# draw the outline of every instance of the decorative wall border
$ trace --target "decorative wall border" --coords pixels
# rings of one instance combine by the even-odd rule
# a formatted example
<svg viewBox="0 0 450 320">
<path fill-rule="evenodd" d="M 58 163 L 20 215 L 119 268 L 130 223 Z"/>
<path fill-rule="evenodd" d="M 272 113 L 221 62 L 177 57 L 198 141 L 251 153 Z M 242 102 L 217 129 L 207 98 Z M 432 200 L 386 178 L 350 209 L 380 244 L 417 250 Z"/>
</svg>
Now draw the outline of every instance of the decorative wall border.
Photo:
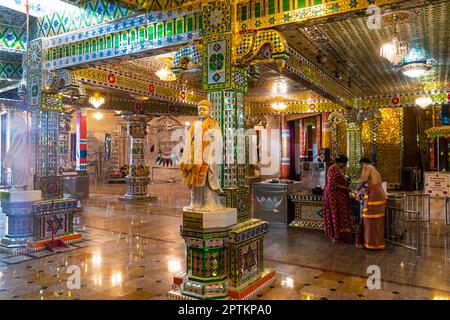
<svg viewBox="0 0 450 320">
<path fill-rule="evenodd" d="M 428 96 L 432 99 L 433 103 L 432 105 L 440 105 L 445 104 L 450 102 L 450 92 L 442 91 L 437 91 L 423 91 L 407 93 L 378 96 L 373 96 L 367 97 L 360 99 L 355 100 L 355 108 L 361 109 L 380 108 L 393 108 L 412 107 L 417 106 L 415 102 L 418 97 L 424 96 Z"/>
<path fill-rule="evenodd" d="M 200 37 L 199 32 L 195 31 L 159 39 L 155 39 L 140 43 L 135 43 L 131 45 L 127 45 L 123 47 L 106 49 L 85 54 L 80 54 L 45 62 L 45 66 L 48 70 L 52 70 L 62 68 L 66 68 L 72 66 L 99 61 L 112 58 L 127 56 L 127 55 L 143 53 L 147 51 L 165 47 L 179 45 L 191 41 Z"/>
<path fill-rule="evenodd" d="M 70 44 L 81 41 L 88 40 L 97 37 L 109 35 L 116 33 L 122 34 L 124 31 L 128 32 L 133 29 L 137 32 L 139 28 L 144 28 L 147 32 L 149 27 L 152 27 L 155 35 L 157 28 L 161 24 L 164 28 L 162 33 L 167 34 L 168 29 L 167 22 L 172 23 L 172 33 L 177 35 L 177 25 L 178 20 L 182 25 L 183 34 L 189 29 L 189 31 L 199 30 L 199 10 L 190 8 L 191 10 L 184 12 L 176 12 L 172 11 L 164 12 L 152 12 L 147 15 L 142 15 L 132 16 L 97 25 L 78 31 L 78 29 L 67 33 L 49 38 L 44 48 L 50 48 Z M 192 27 L 188 28 L 188 19 L 192 19 Z"/>
<path fill-rule="evenodd" d="M 104 87 L 109 88 L 113 88 L 133 93 L 149 96 L 154 98 L 161 99 L 168 101 L 174 101 L 189 104 L 195 104 L 201 100 L 205 99 L 205 95 L 189 90 L 183 90 L 177 87 L 172 87 L 124 74 L 113 70 L 109 70 L 102 68 L 91 68 L 87 69 L 74 70 L 74 73 L 76 77 L 80 82 Z"/>
<path fill-rule="evenodd" d="M 270 105 L 253 105 L 249 108 L 251 116 L 260 115 L 275 115 L 284 114 L 307 113 L 313 113 L 332 112 L 338 110 L 342 110 L 343 107 L 333 102 L 327 101 L 321 101 L 316 103 L 307 103 L 309 102 L 287 104 L 287 108 L 282 111 L 277 111 L 273 109 Z"/>
</svg>

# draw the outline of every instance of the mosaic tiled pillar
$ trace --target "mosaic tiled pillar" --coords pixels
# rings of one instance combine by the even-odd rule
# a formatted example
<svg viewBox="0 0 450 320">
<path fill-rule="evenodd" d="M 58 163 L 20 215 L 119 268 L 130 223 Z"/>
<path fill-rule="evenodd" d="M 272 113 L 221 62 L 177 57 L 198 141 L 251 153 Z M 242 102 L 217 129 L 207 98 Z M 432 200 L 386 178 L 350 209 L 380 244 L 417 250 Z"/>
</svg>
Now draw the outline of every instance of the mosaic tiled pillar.
<svg viewBox="0 0 450 320">
<path fill-rule="evenodd" d="M 330 130 L 330 126 L 328 120 L 330 113 L 323 113 L 322 116 L 322 148 L 327 149 L 329 149 L 331 146 Z"/>
<path fill-rule="evenodd" d="M 76 166 L 77 170 L 87 170 L 87 112 L 85 108 L 84 108 L 77 111 L 76 116 Z"/>
<path fill-rule="evenodd" d="M 361 122 L 353 122 L 348 124 L 347 133 L 347 152 L 349 160 L 348 164 L 347 173 L 352 179 L 352 183 L 359 179 L 360 170 L 359 161 L 362 155 L 361 128 Z"/>
<path fill-rule="evenodd" d="M 34 147 L 35 175 L 35 189 L 41 190 L 43 198 L 48 199 L 53 199 L 62 197 L 62 179 L 58 175 L 58 150 L 59 128 L 59 121 L 62 108 L 62 100 L 61 95 L 45 92 L 44 87 L 44 79 L 47 79 L 48 71 L 42 66 L 45 64 L 43 52 L 43 45 L 44 39 L 36 39 L 30 43 L 28 58 L 27 87 L 29 94 L 29 105 L 32 110 L 32 143 Z"/>
<path fill-rule="evenodd" d="M 226 195 L 226 207 L 223 211 L 199 212 L 183 209 L 183 223 L 181 233 L 186 242 L 187 252 L 187 272 L 181 281 L 173 281 L 181 290 L 181 294 L 175 289 L 168 293 L 170 298 L 183 299 L 187 296 L 202 299 L 219 299 L 223 298 L 244 299 L 272 282 L 275 272 L 263 271 L 262 256 L 262 241 L 264 230 L 257 229 L 268 225 L 264 222 L 257 223 L 249 216 L 249 189 L 246 184 L 245 169 L 247 156 L 245 146 L 245 123 L 243 97 L 248 85 L 246 71 L 233 66 L 232 33 L 232 8 L 230 0 L 209 2 L 202 7 L 202 38 L 203 56 L 202 85 L 214 107 L 213 116 L 220 126 L 224 140 L 224 162 L 221 166 L 221 185 Z M 230 281 L 231 273 L 244 267 L 248 269 L 240 273 L 235 273 L 234 281 Z M 232 248 L 228 245 L 232 232 L 235 236 Z M 234 253 L 234 258 L 230 259 L 230 253 Z M 233 287 L 228 290 L 229 284 Z"/>
<path fill-rule="evenodd" d="M 181 292 L 185 295 L 201 299 L 215 299 L 226 298 L 228 293 L 228 283 L 227 249 L 228 235 L 230 230 L 237 222 L 237 216 L 236 209 L 229 209 L 222 212 L 195 212 L 183 210 L 183 225 L 181 230 L 181 234 L 185 240 L 186 244 L 186 277 L 181 286 Z M 214 229 L 211 225 L 210 221 L 214 221 Z M 217 219 L 217 215 L 221 216 L 219 223 Z"/>
<path fill-rule="evenodd" d="M 281 136 L 281 178 L 284 179 L 288 179 L 290 176 L 290 138 L 291 140 L 290 133 L 290 129 L 288 124 L 286 120 L 286 116 L 281 114 L 280 118 Z"/>
<path fill-rule="evenodd" d="M 224 162 L 221 166 L 221 185 L 226 195 L 226 203 L 227 207 L 237 208 L 238 212 L 238 221 L 244 221 L 250 217 L 249 198 L 249 189 L 246 183 L 245 173 L 246 159 L 246 153 L 244 136 L 245 126 L 244 119 L 243 94 L 236 91 L 215 91 L 209 93 L 208 97 L 214 106 L 214 110 L 213 117 L 220 125 L 224 139 Z"/>
<path fill-rule="evenodd" d="M 151 116 L 144 114 L 135 113 L 133 114 L 121 115 L 121 118 L 127 121 L 128 134 L 131 136 L 130 151 L 130 167 L 129 174 L 124 178 L 127 185 L 127 192 L 124 196 L 119 198 L 119 200 L 132 201 L 148 201 L 152 199 L 147 191 L 147 187 L 150 180 L 149 175 L 150 173 L 148 164 L 146 163 L 145 152 L 146 137 L 148 133 L 147 128 L 147 122 L 151 120 Z"/>
<path fill-rule="evenodd" d="M 32 206 L 33 202 L 15 202 L 5 201 L 2 198 L 2 210 L 7 219 L 6 235 L 0 240 L 0 246 L 10 249 L 16 248 L 25 247 L 29 241 L 33 240 L 33 223 Z"/>
</svg>

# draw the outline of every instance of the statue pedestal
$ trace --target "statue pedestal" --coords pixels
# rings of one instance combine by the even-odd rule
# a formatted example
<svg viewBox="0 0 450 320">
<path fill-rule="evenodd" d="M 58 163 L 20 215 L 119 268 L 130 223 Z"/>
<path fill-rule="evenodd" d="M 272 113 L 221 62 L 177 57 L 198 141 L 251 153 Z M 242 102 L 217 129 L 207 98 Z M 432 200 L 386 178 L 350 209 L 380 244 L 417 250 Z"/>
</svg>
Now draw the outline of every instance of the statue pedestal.
<svg viewBox="0 0 450 320">
<path fill-rule="evenodd" d="M 3 213 L 7 216 L 7 224 L 6 233 L 0 242 L 0 248 L 12 252 L 26 251 L 28 242 L 33 240 L 33 216 L 32 207 L 35 202 L 41 200 L 41 190 L 35 190 L 25 191 L 17 190 L 13 190 L 9 192 L 1 192 L 0 197 L 1 205 Z"/>
<path fill-rule="evenodd" d="M 180 287 L 181 294 L 199 299 L 221 299 L 226 298 L 228 293 L 227 286 L 228 277 L 227 272 L 227 248 L 228 234 L 231 229 L 237 222 L 237 213 L 236 209 L 226 208 L 221 211 L 215 212 L 202 212 L 190 210 L 183 208 L 183 225 L 181 228 L 181 234 L 186 241 L 187 251 L 187 275 Z"/>
<path fill-rule="evenodd" d="M 251 219 L 237 224 L 237 209 L 226 208 L 221 211 L 211 212 L 201 212 L 183 208 L 183 224 L 181 228 L 181 234 L 185 240 L 187 249 L 187 272 L 174 277 L 173 289 L 168 292 L 168 298 L 177 300 L 206 299 L 248 299 L 270 286 L 276 278 L 276 273 L 272 270 L 265 269 L 263 263 L 263 239 L 268 230 L 268 223 L 258 219 Z"/>
</svg>

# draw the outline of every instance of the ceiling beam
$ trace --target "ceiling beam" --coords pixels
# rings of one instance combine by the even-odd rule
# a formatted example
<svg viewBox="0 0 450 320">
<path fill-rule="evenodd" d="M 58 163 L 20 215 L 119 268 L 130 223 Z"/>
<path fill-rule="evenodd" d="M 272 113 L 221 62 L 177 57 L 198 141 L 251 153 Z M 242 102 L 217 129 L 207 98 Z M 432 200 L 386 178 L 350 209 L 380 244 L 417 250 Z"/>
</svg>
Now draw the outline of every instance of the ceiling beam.
<svg viewBox="0 0 450 320">
<path fill-rule="evenodd" d="M 270 13 L 269 10 L 263 10 L 263 14 L 259 17 L 255 18 L 252 13 L 247 15 L 251 17 L 245 20 L 239 19 L 239 30 L 256 30 L 276 27 L 286 25 L 315 20 L 330 16 L 340 15 L 354 12 L 367 10 L 371 6 L 375 5 L 381 7 L 391 5 L 396 5 L 412 1 L 408 0 L 338 0 L 336 1 L 331 1 L 318 5 L 307 6 L 303 8 L 298 8 L 292 7 L 293 3 L 296 7 L 297 0 L 290 3 L 290 10 L 284 11 L 282 6 L 275 6 L 274 11 L 276 13 Z M 254 1 L 245 1 L 247 2 L 239 5 L 241 7 L 247 5 L 248 7 L 247 12 L 251 12 L 250 4 Z M 264 1 L 266 4 L 267 0 Z"/>
</svg>

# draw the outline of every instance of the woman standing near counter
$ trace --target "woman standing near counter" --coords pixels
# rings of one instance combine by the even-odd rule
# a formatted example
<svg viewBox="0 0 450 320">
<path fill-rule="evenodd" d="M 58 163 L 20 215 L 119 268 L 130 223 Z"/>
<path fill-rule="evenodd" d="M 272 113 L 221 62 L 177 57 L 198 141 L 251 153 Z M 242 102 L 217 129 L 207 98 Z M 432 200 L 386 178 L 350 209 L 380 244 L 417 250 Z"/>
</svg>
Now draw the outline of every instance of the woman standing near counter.
<svg viewBox="0 0 450 320">
<path fill-rule="evenodd" d="M 350 240 L 352 235 L 352 231 L 350 219 L 349 206 L 350 200 L 349 195 L 350 189 L 347 184 L 347 180 L 344 173 L 346 167 L 349 159 L 345 155 L 340 155 L 335 160 L 335 164 L 328 169 L 325 188 L 323 196 L 323 208 L 325 233 L 332 242 L 342 242 L 345 240 Z"/>
</svg>

